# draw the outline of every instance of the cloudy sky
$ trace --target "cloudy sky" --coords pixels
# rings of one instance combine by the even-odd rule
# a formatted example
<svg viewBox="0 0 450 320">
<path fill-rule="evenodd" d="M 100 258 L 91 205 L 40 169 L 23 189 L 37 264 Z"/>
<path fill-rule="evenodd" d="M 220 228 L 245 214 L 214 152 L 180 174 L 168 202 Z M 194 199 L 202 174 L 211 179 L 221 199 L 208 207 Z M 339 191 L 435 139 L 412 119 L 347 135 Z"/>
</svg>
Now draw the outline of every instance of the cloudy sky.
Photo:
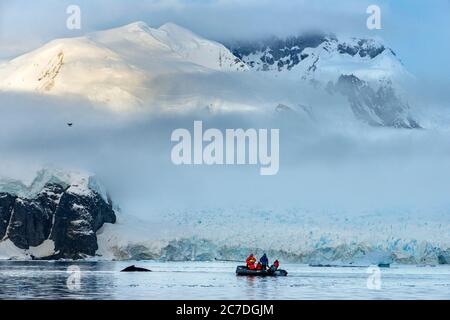
<svg viewBox="0 0 450 320">
<path fill-rule="evenodd" d="M 147 209 L 151 206 L 181 204 L 204 205 L 207 198 L 213 206 L 221 202 L 244 203 L 297 204 L 357 210 L 379 206 L 426 208 L 433 206 L 449 207 L 450 153 L 450 133 L 430 130 L 393 132 L 367 128 L 361 133 L 359 126 L 353 131 L 346 127 L 343 132 L 334 132 L 334 124 L 306 132 L 310 127 L 298 127 L 299 133 L 281 140 L 283 165 L 280 175 L 263 180 L 254 170 L 242 169 L 203 168 L 175 169 L 169 159 L 170 150 L 169 137 L 172 129 L 192 124 L 193 119 L 176 119 L 172 121 L 142 118 L 124 121 L 111 116 L 94 113 L 80 102 L 54 100 L 10 94 L 4 94 L 0 99 L 1 114 L 0 121 L 0 175 L 21 178 L 24 173 L 30 176 L 46 163 L 86 169 L 100 175 L 121 203 Z M 356 0 L 339 1 L 247 0 L 200 0 L 136 1 L 129 5 L 130 1 L 82 0 L 0 0 L 0 61 L 34 49 L 57 37 L 72 37 L 141 20 L 155 27 L 169 21 L 177 23 L 209 38 L 220 40 L 257 38 L 273 34 L 285 36 L 312 29 L 320 29 L 346 35 L 381 37 L 397 52 L 409 70 L 422 77 L 433 79 L 444 88 L 449 82 L 450 21 L 449 17 L 450 5 L 449 0 L 434 0 L 432 7 L 424 0 L 377 1 L 382 10 L 382 31 L 369 31 L 366 26 L 366 8 L 375 1 Z M 67 6 L 78 3 L 82 11 L 82 31 L 71 31 L 66 28 Z M 239 118 L 214 127 L 268 127 L 260 124 L 249 125 Z M 426 91 L 422 86 L 416 94 L 422 97 Z M 74 128 L 68 129 L 67 121 L 75 122 Z"/>
<path fill-rule="evenodd" d="M 134 2 L 117 0 L 0 0 L 0 59 L 7 59 L 37 47 L 56 37 L 69 37 L 121 25 L 138 20 L 142 20 L 155 27 L 169 21 L 182 25 L 206 37 L 218 40 L 259 37 L 272 34 L 282 36 L 294 34 L 303 30 L 316 29 L 349 35 L 381 37 L 398 53 L 409 70 L 420 76 L 450 80 L 450 66 L 448 56 L 450 44 L 450 0 L 434 0 L 432 6 L 428 0 L 348 0 L 344 1 L 322 0 L 316 1 L 294 0 L 147 0 Z M 366 27 L 366 10 L 369 4 L 378 4 L 382 11 L 382 31 L 369 31 Z M 66 8 L 73 3 L 79 5 L 82 11 L 82 31 L 73 31 L 66 29 Z"/>
</svg>

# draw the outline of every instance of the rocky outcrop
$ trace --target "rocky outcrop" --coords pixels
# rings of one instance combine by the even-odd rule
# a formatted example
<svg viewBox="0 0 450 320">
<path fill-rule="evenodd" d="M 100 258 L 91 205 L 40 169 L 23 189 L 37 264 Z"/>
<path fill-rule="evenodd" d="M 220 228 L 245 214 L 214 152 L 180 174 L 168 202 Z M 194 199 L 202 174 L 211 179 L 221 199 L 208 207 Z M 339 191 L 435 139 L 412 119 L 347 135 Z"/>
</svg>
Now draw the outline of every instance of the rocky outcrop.
<svg viewBox="0 0 450 320">
<path fill-rule="evenodd" d="M 4 193 L 0 193 L 0 239 L 4 238 L 10 221 L 12 210 L 13 207 L 15 202 L 16 197 L 9 194 Z"/>
<path fill-rule="evenodd" d="M 38 246 L 49 238 L 50 233 L 52 226 L 54 214 L 59 200 L 65 189 L 61 186 L 52 184 L 48 184 L 34 199 L 28 199 L 19 197 L 15 198 L 14 203 L 10 208 L 10 212 L 5 214 L 10 216 L 10 220 L 6 232 L 6 237 L 12 241 L 19 249 L 26 249 Z M 12 196 L 7 194 L 7 196 Z"/>
<path fill-rule="evenodd" d="M 334 51 L 341 55 L 348 55 L 352 57 L 368 58 L 373 59 L 377 57 L 387 50 L 395 56 L 394 51 L 380 43 L 372 39 L 367 39 L 353 38 L 346 40 L 339 40 L 336 35 L 323 33 L 308 33 L 302 35 L 284 38 L 272 37 L 258 41 L 239 41 L 226 44 L 233 54 L 248 65 L 252 69 L 259 71 L 288 71 L 305 61 L 312 54 L 307 49 L 314 49 L 322 45 L 324 50 L 328 52 Z M 312 65 L 309 67 L 313 68 L 316 66 Z"/>
<path fill-rule="evenodd" d="M 382 53 L 386 50 L 392 51 L 390 52 L 395 55 L 395 53 L 390 49 L 388 49 L 383 45 L 377 43 L 371 39 L 355 39 L 352 43 L 343 42 L 338 44 L 338 52 L 342 54 L 347 54 L 353 56 L 358 54 L 361 58 L 368 57 L 372 59 L 376 57 Z"/>
<path fill-rule="evenodd" d="M 239 41 L 227 44 L 227 46 L 235 56 L 246 63 L 249 67 L 258 71 L 264 71 L 275 70 L 279 71 L 286 70 L 290 70 L 309 56 L 303 52 L 305 48 L 316 48 L 321 44 L 334 38 L 334 36 L 320 33 L 315 34 L 308 34 L 290 37 L 284 39 L 275 37 L 271 37 L 263 40 L 254 42 L 250 41 Z"/>
<path fill-rule="evenodd" d="M 68 185 L 60 181 L 59 183 L 51 182 L 46 183 L 40 192 L 31 197 L 26 197 L 5 192 L 0 192 L 0 241 L 10 240 L 18 249 L 27 250 L 38 247 L 48 240 L 54 242 L 54 252 L 48 256 L 38 257 L 44 259 L 55 259 L 59 258 L 74 259 L 83 258 L 87 256 L 94 256 L 98 248 L 96 232 L 106 223 L 116 223 L 116 216 L 110 201 L 97 192 L 79 185 Z"/>
<path fill-rule="evenodd" d="M 353 112 L 357 118 L 373 126 L 380 126 L 413 129 L 421 128 L 419 124 L 409 114 L 409 106 L 398 97 L 390 82 L 383 82 L 376 90 L 366 82 L 353 75 L 341 75 L 335 85 L 331 84 L 328 85 L 328 90 L 335 91 L 340 93 L 347 97 Z"/>
<path fill-rule="evenodd" d="M 105 223 L 116 223 L 116 217 L 110 203 L 106 203 L 97 193 L 92 196 L 84 196 L 67 192 L 62 195 L 58 206 L 55 212 L 55 218 L 54 227 L 50 238 L 55 241 L 55 248 L 61 252 L 63 256 L 76 257 L 82 255 L 86 255 L 93 256 L 98 249 L 96 233 Z"/>
<path fill-rule="evenodd" d="M 348 101 L 344 106 L 349 106 L 357 119 L 372 126 L 415 129 L 421 127 L 415 117 L 410 115 L 411 111 L 408 104 L 398 94 L 403 91 L 402 87 L 412 79 L 393 50 L 386 46 L 380 40 L 355 38 L 339 38 L 333 34 L 305 34 L 305 35 L 283 39 L 273 38 L 255 42 L 248 42 L 234 43 L 228 45 L 232 52 L 249 66 L 251 70 L 268 73 L 278 78 L 293 79 L 301 80 L 318 90 L 323 89 L 328 94 L 338 92 L 344 95 Z"/>
</svg>

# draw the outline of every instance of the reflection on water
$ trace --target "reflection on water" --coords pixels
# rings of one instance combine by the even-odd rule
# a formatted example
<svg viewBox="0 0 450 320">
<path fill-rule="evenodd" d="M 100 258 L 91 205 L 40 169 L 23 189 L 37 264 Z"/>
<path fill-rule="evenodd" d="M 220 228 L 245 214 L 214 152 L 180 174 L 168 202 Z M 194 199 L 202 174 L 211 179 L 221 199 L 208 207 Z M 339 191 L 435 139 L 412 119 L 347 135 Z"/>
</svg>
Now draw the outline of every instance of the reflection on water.
<svg viewBox="0 0 450 320">
<path fill-rule="evenodd" d="M 290 276 L 277 278 L 237 277 L 234 273 L 235 265 L 229 263 L 209 262 L 164 263 L 156 262 L 24 262 L 0 261 L 0 299 L 356 299 L 450 299 L 450 267 L 444 266 L 420 268 L 413 266 L 396 266 L 382 271 L 382 290 L 371 290 L 367 288 L 367 276 L 365 268 L 313 268 L 302 265 L 284 265 Z M 123 273 L 119 271 L 131 263 L 151 269 L 152 273 Z M 68 279 L 76 274 L 68 272 L 68 268 L 75 264 L 80 270 L 80 286 L 68 286 Z"/>
<path fill-rule="evenodd" d="M 115 274 L 111 269 L 110 263 L 85 262 L 77 264 L 81 271 L 80 286 L 74 288 L 80 290 L 73 290 L 73 287 L 68 286 L 69 277 L 74 274 L 68 271 L 68 268 L 75 264 L 72 262 L 0 262 L 0 277 L 1 281 L 0 290 L 0 298 L 39 299 L 45 298 L 68 299 L 78 299 L 86 297 L 103 299 L 110 298 L 115 298 L 112 296 L 117 280 Z"/>
</svg>

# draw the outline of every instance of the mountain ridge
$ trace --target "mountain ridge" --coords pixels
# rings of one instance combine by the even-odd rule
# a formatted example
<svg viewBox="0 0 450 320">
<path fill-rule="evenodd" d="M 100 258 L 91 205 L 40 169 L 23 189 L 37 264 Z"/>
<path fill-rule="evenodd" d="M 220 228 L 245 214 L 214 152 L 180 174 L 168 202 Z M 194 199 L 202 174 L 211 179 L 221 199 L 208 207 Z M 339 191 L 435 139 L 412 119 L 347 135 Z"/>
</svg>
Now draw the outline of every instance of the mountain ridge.
<svg viewBox="0 0 450 320">
<path fill-rule="evenodd" d="M 409 110 L 408 104 L 401 95 L 403 82 L 411 77 L 394 52 L 380 41 L 371 39 L 346 38 L 340 41 L 336 35 L 325 34 L 297 36 L 285 39 L 272 39 L 267 42 L 228 47 L 218 42 L 209 40 L 173 23 L 168 23 L 153 29 L 143 22 L 136 22 L 121 27 L 95 32 L 82 37 L 53 40 L 40 48 L 10 61 L 0 66 L 0 92 L 25 92 L 42 95 L 57 96 L 78 96 L 88 101 L 95 107 L 122 113 L 128 113 L 136 111 L 182 113 L 207 109 L 216 112 L 273 112 L 278 104 L 295 105 L 306 104 L 301 89 L 295 89 L 297 83 L 303 83 L 319 89 L 320 94 L 329 94 L 326 89 L 330 84 L 337 85 L 341 76 L 354 76 L 376 91 L 382 86 L 390 86 L 394 93 L 385 111 L 378 112 L 373 104 L 368 104 L 365 96 L 354 94 L 348 99 L 347 106 L 354 114 L 356 120 L 387 127 L 414 128 L 420 126 Z M 364 105 L 364 108 L 353 108 L 354 104 Z M 280 100 L 292 95 L 291 101 Z M 363 109 L 370 110 L 364 114 L 359 113 Z M 280 84 L 279 79 L 285 81 L 288 85 Z M 361 97 L 356 104 L 355 96 Z M 385 117 L 378 120 L 380 114 Z"/>
</svg>

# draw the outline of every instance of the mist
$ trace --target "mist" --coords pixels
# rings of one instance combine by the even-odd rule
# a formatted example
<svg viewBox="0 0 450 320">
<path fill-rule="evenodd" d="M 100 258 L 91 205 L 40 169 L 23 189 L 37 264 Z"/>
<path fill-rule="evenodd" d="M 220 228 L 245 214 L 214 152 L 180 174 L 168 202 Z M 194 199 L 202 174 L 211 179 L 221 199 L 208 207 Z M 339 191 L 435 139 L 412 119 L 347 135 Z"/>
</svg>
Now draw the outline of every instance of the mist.
<svg viewBox="0 0 450 320">
<path fill-rule="evenodd" d="M 335 121 L 311 123 L 299 118 L 285 117 L 273 113 L 245 115 L 241 113 L 213 114 L 203 112 L 167 115 L 144 112 L 121 115 L 94 108 L 87 101 L 3 93 L 0 97 L 1 112 L 0 123 L 0 176 L 30 181 L 41 167 L 51 167 L 92 172 L 103 182 L 114 200 L 124 212 L 144 218 L 148 218 L 164 209 L 177 209 L 224 208 L 241 206 L 273 208 L 300 208 L 324 213 L 331 212 L 359 213 L 367 211 L 388 210 L 413 211 L 426 214 L 449 206 L 450 152 L 450 131 L 443 129 L 406 130 L 369 127 L 356 121 L 340 125 Z M 170 153 L 174 144 L 170 140 L 171 132 L 179 127 L 192 130 L 194 120 L 202 120 L 205 128 L 280 128 L 280 170 L 276 176 L 259 176 L 259 166 L 246 165 L 234 166 L 176 166 L 171 162 Z M 74 123 L 73 127 L 67 127 L 68 122 Z"/>
</svg>

